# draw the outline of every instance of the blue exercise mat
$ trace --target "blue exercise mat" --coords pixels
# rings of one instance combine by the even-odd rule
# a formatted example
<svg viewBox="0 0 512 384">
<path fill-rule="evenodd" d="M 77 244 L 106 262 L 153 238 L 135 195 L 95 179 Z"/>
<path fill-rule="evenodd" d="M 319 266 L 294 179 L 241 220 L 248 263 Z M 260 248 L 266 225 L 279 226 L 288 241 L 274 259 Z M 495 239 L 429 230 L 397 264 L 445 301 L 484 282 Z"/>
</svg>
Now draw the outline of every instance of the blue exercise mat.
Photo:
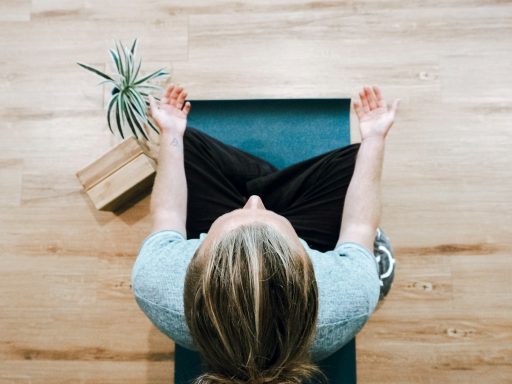
<svg viewBox="0 0 512 384">
<path fill-rule="evenodd" d="M 265 159 L 279 169 L 295 163 L 350 144 L 349 114 L 350 106 L 350 99 L 255 99 L 251 100 L 189 100 L 192 105 L 187 124 L 204 132 L 226 143 Z M 317 363 L 332 384 L 356 384 L 356 373 L 355 338 L 344 347 L 326 359 Z M 175 352 L 175 366 L 174 375 L 176 384 L 190 384 L 202 371 L 201 362 L 199 354 L 176 345 Z"/>
<path fill-rule="evenodd" d="M 192 107 L 188 117 L 188 124 L 226 143 L 265 159 L 279 169 L 340 147 L 350 144 L 349 114 L 350 100 L 346 99 L 256 99 L 254 100 L 190 100 Z"/>
</svg>

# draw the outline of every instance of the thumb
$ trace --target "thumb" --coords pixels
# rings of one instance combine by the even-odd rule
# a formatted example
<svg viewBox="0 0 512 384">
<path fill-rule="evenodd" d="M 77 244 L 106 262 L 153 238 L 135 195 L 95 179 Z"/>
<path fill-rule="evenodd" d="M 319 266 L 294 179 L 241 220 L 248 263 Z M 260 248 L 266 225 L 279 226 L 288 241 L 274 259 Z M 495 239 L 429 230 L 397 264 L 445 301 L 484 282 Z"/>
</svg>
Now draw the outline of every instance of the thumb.
<svg viewBox="0 0 512 384">
<path fill-rule="evenodd" d="M 401 100 L 399 99 L 395 99 L 393 102 L 391 109 L 394 115 L 397 112 L 399 104 L 400 104 Z"/>
<path fill-rule="evenodd" d="M 156 104 L 156 102 L 152 95 L 149 95 L 150 110 L 152 115 L 154 116 L 156 111 L 158 110 L 158 108 Z"/>
</svg>

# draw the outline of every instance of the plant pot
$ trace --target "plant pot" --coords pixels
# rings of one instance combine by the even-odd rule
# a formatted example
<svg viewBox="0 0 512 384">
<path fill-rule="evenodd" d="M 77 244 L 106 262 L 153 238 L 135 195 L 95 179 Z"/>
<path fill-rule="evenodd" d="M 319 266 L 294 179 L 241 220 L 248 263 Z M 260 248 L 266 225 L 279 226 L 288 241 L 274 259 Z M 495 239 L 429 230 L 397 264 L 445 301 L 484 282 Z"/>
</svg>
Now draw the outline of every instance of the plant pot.
<svg viewBox="0 0 512 384">
<path fill-rule="evenodd" d="M 156 162 L 150 155 L 150 149 L 146 144 L 133 137 L 129 137 L 87 166 L 75 174 L 95 207 L 99 210 L 112 211 L 144 192 L 152 186 L 156 172 Z"/>
</svg>

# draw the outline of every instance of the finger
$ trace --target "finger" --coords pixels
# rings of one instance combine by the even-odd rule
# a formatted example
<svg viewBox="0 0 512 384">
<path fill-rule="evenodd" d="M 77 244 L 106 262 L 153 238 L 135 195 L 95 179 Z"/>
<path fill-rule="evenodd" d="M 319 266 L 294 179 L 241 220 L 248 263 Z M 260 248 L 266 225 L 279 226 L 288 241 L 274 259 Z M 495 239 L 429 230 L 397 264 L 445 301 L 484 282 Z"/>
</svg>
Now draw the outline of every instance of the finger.
<svg viewBox="0 0 512 384">
<path fill-rule="evenodd" d="M 382 107 L 386 107 L 386 103 L 385 102 L 382 98 L 382 95 L 379 87 L 375 86 L 374 85 L 373 90 L 376 98 L 377 104 L 378 106 L 382 108 Z"/>
<path fill-rule="evenodd" d="M 170 97 L 170 95 L 172 91 L 173 91 L 175 86 L 174 85 L 172 82 L 166 90 L 165 92 L 165 96 L 168 100 Z"/>
<path fill-rule="evenodd" d="M 191 103 L 187 101 L 184 106 L 183 110 L 186 115 L 188 115 L 189 112 L 191 108 Z"/>
<path fill-rule="evenodd" d="M 171 104 L 175 104 L 177 98 L 183 89 L 183 87 L 179 86 L 181 87 L 178 87 L 174 88 L 170 95 L 170 100 Z"/>
<path fill-rule="evenodd" d="M 359 94 L 362 106 L 364 112 L 369 112 L 370 110 L 370 108 L 368 104 L 368 101 L 363 90 Z"/>
<path fill-rule="evenodd" d="M 188 95 L 186 91 L 184 91 L 179 95 L 176 106 L 179 109 L 181 109 L 184 104 L 187 95 Z"/>
<path fill-rule="evenodd" d="M 368 87 L 365 87 L 365 94 L 368 100 L 368 103 L 371 110 L 376 109 L 377 107 L 376 98 L 374 94 L 372 89 Z"/>
<path fill-rule="evenodd" d="M 353 104 L 354 110 L 358 118 L 362 118 L 364 114 L 360 103 L 356 101 L 354 101 Z"/>
</svg>

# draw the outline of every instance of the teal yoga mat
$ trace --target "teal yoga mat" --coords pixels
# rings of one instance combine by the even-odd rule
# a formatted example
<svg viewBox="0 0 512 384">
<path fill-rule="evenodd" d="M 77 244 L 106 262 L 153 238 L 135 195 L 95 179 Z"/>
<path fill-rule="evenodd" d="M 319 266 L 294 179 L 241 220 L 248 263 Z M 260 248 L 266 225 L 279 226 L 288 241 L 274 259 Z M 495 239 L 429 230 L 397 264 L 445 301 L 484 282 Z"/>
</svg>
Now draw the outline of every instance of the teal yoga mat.
<svg viewBox="0 0 512 384">
<path fill-rule="evenodd" d="M 340 147 L 350 144 L 349 113 L 350 99 L 264 99 L 242 100 L 189 100 L 192 106 L 188 119 L 188 125 L 204 132 L 226 143 L 265 159 L 279 169 Z M 344 347 L 318 364 L 331 383 L 340 384 L 356 384 L 356 371 L 355 338 Z M 176 345 L 175 352 L 175 384 L 190 384 L 201 372 L 201 362 L 199 354 Z"/>
<path fill-rule="evenodd" d="M 188 119 L 188 125 L 203 131 L 224 142 L 263 158 L 279 169 L 325 152 L 350 144 L 349 116 L 350 100 L 346 99 L 257 99 L 253 100 L 190 100 L 192 106 Z"/>
</svg>

